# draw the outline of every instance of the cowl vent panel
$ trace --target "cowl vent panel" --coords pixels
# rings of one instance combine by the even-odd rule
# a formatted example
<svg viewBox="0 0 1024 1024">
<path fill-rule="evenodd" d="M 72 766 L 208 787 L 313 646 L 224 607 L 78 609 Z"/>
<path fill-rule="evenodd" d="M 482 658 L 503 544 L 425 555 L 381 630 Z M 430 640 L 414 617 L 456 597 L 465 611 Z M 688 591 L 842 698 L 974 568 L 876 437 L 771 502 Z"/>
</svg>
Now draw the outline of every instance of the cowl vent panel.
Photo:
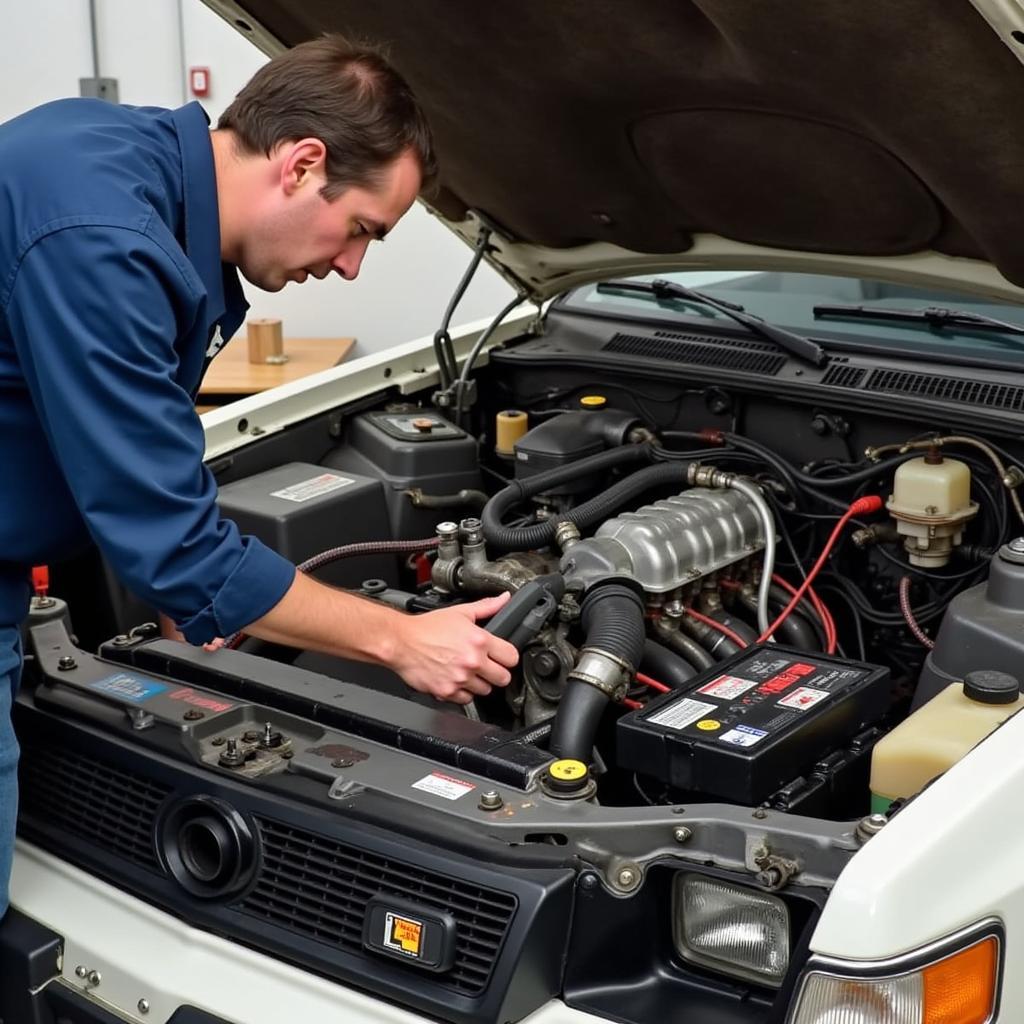
<svg viewBox="0 0 1024 1024">
<path fill-rule="evenodd" d="M 894 393 L 1018 412 L 1024 411 L 1024 388 L 1005 384 L 946 376 L 893 370 L 874 370 L 865 386 L 865 390 L 883 393 Z"/>
<path fill-rule="evenodd" d="M 833 364 L 829 366 L 821 381 L 821 385 L 849 388 L 858 388 L 867 374 L 864 368 Z"/>
<path fill-rule="evenodd" d="M 604 352 L 636 356 L 644 358 L 714 367 L 770 376 L 777 375 L 786 362 L 786 357 L 771 344 L 740 339 L 725 342 L 711 341 L 696 335 L 660 331 L 651 336 L 617 333 L 603 348 Z"/>
</svg>

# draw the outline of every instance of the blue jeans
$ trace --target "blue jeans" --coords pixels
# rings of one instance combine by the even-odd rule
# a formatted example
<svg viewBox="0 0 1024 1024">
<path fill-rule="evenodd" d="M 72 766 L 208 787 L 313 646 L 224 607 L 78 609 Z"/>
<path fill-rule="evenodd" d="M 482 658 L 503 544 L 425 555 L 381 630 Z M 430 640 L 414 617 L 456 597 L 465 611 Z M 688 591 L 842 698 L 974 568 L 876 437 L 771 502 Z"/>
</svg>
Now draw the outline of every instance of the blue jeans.
<svg viewBox="0 0 1024 1024">
<path fill-rule="evenodd" d="M 0 628 L 0 919 L 5 914 L 8 904 L 8 885 L 12 862 L 17 808 L 17 777 L 16 773 L 19 750 L 11 719 L 11 711 L 21 672 L 21 648 L 18 628 Z"/>
</svg>

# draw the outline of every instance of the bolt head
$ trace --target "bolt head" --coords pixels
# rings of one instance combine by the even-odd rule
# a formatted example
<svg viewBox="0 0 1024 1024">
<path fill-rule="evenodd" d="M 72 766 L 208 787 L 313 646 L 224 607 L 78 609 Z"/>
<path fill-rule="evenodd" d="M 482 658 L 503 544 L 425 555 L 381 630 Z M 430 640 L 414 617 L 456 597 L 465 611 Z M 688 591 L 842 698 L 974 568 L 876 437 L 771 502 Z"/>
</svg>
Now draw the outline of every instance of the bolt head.
<svg viewBox="0 0 1024 1024">
<path fill-rule="evenodd" d="M 88 973 L 88 969 L 82 965 L 78 965 L 75 969 L 75 973 L 78 978 L 85 978 Z"/>
<path fill-rule="evenodd" d="M 150 1009 L 150 1005 L 148 999 L 143 998 L 138 1001 L 137 1006 L 138 1011 L 142 1014 L 147 1014 Z"/>
<path fill-rule="evenodd" d="M 620 886 L 627 888 L 631 887 L 635 884 L 637 879 L 636 872 L 631 868 L 621 868 L 617 875 L 617 880 Z"/>
<path fill-rule="evenodd" d="M 599 883 L 597 877 L 591 873 L 587 873 L 582 876 L 580 880 L 580 887 L 586 890 L 593 890 L 597 888 Z"/>
<path fill-rule="evenodd" d="M 1009 541 L 1008 546 L 1014 553 L 1024 554 L 1024 537 L 1018 537 Z"/>
<path fill-rule="evenodd" d="M 201 720 L 205 714 L 197 709 L 188 709 L 183 716 L 184 720 L 191 721 Z"/>
<path fill-rule="evenodd" d="M 59 671 L 67 671 L 77 668 L 77 663 L 75 658 L 69 655 L 65 655 L 60 658 L 57 665 Z"/>
<path fill-rule="evenodd" d="M 503 799 L 498 791 L 490 790 L 482 793 L 480 797 L 479 804 L 480 809 L 492 811 L 499 809 L 503 806 Z"/>
<path fill-rule="evenodd" d="M 687 842 L 692 836 L 692 830 L 685 826 L 678 826 L 673 829 L 673 836 L 676 842 L 681 843 Z"/>
</svg>

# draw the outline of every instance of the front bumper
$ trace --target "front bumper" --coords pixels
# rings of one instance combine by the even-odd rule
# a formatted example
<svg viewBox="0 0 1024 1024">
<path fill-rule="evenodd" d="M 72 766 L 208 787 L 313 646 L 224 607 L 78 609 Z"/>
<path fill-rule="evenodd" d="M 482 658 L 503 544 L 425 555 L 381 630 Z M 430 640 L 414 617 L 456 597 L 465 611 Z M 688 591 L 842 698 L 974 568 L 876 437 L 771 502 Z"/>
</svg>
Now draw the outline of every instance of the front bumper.
<svg viewBox="0 0 1024 1024">
<path fill-rule="evenodd" d="M 46 997 L 74 1024 L 268 1024 L 290 1021 L 316 1021 L 320 1024 L 422 1024 L 422 1017 L 189 926 L 21 840 L 17 844 L 11 888 L 12 907 L 41 927 L 35 937 L 48 930 L 60 937 L 60 955 L 53 956 L 43 992 L 57 985 Z M 599 1019 L 552 1001 L 528 1018 L 532 1024 L 595 1024 Z M 15 953 L 0 950 L 0 975 L 6 986 Z M 98 972 L 101 982 L 94 986 L 75 972 L 78 967 Z M 11 1024 L 36 1024 L 36 1020 L 11 1017 Z M 59 1015 L 38 1017 L 38 1024 L 51 1024 Z M 148 1003 L 147 1013 L 139 1012 L 140 999 Z"/>
</svg>

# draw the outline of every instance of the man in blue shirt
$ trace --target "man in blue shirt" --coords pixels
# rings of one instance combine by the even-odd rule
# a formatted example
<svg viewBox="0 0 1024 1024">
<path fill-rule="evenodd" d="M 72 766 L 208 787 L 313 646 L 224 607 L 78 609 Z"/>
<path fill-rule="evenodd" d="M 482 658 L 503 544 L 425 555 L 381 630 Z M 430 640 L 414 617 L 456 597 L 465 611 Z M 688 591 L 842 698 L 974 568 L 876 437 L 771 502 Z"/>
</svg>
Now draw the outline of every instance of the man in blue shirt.
<svg viewBox="0 0 1024 1024">
<path fill-rule="evenodd" d="M 384 238 L 435 172 L 430 133 L 408 86 L 379 55 L 327 36 L 287 52 L 263 67 L 229 107 L 212 133 L 198 104 L 175 110 L 120 107 L 95 100 L 65 100 L 45 105 L 0 126 L 0 542 L 0 916 L 6 908 L 15 816 L 17 747 L 9 716 L 21 668 L 17 626 L 27 612 L 30 566 L 67 558 L 92 540 L 125 584 L 173 621 L 190 643 L 203 643 L 240 629 L 259 638 L 388 665 L 417 690 L 462 703 L 508 682 L 517 651 L 474 624 L 499 609 L 501 598 L 412 617 L 321 585 L 218 515 L 214 478 L 203 465 L 204 437 L 192 400 L 208 359 L 240 327 L 246 307 L 236 271 L 268 291 L 333 272 L 354 279 L 370 240 Z"/>
</svg>

